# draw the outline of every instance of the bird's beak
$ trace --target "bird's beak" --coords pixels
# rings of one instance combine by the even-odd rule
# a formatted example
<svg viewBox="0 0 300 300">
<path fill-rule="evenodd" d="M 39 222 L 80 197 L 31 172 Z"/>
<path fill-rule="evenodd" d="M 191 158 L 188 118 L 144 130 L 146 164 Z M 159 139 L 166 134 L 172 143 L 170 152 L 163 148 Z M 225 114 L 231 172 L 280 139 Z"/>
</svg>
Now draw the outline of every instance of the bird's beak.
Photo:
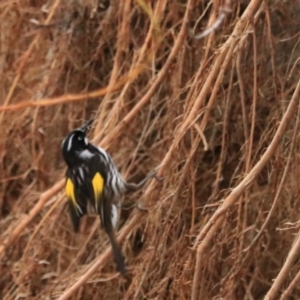
<svg viewBox="0 0 300 300">
<path fill-rule="evenodd" d="M 79 130 L 85 133 L 86 133 L 87 130 L 92 123 L 93 123 L 94 119 L 90 119 L 90 120 L 86 122 L 83 126 L 79 128 Z"/>
</svg>

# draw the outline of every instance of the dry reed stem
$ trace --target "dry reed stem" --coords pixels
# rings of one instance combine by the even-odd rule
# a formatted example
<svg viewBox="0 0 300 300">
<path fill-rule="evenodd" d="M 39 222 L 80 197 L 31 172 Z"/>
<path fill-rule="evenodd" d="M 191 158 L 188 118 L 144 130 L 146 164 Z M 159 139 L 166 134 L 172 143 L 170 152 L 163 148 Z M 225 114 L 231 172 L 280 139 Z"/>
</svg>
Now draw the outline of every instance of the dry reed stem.
<svg viewBox="0 0 300 300">
<path fill-rule="evenodd" d="M 156 1 L 59 1 L 56 9 L 39 1 L 6 3 L 0 5 L 1 32 L 0 37 L 0 96 L 2 105 L 9 98 L 7 105 L 0 107 L 3 127 L 0 146 L 1 171 L 0 208 L 0 225 L 1 237 L 0 254 L 1 259 L 0 298 L 13 299 L 24 297 L 31 299 L 69 297 L 73 299 L 139 299 L 190 299 L 197 270 L 194 265 L 201 250 L 199 288 L 198 299 L 261 299 L 267 294 L 273 281 L 285 268 L 284 259 L 292 250 L 293 230 L 298 230 L 299 192 L 298 119 L 286 133 L 275 155 L 234 201 L 230 193 L 254 167 L 269 146 L 287 107 L 298 80 L 299 24 L 295 2 L 283 8 L 280 1 L 269 5 L 256 1 L 216 1 L 209 3 L 198 0 L 188 4 L 169 0 Z M 106 236 L 99 229 L 99 219 L 92 215 L 82 218 L 80 234 L 72 233 L 64 203 L 58 200 L 62 195 L 59 187 L 52 195 L 44 196 L 61 176 L 64 168 L 60 152 L 60 144 L 66 133 L 91 117 L 96 118 L 93 141 L 108 150 L 125 178 L 136 181 L 160 163 L 165 182 L 152 182 L 146 191 L 130 195 L 130 202 L 142 196 L 142 205 L 150 209 L 148 213 L 137 211 L 132 207 L 122 210 L 122 228 L 119 235 L 129 272 L 126 283 L 115 272 Z M 297 281 L 300 276 L 296 265 L 280 279 L 276 296 L 283 290 L 282 282 L 291 282 L 281 297 L 299 296 Z M 208 27 L 210 35 L 198 41 L 189 33 L 191 27 L 194 33 Z M 53 12 L 51 26 L 37 26 L 29 21 L 33 18 L 42 25 L 49 16 Z M 239 205 L 229 205 L 222 214 L 216 217 L 228 199 Z M 222 9 L 229 4 L 232 11 L 222 18 Z M 283 224 L 293 224 L 286 231 L 275 231 Z M 30 46 L 37 37 L 38 41 L 26 58 Z M 226 199 L 222 206 L 219 199 Z"/>
<path fill-rule="evenodd" d="M 293 116 L 294 111 L 297 109 L 299 96 L 300 96 L 300 81 L 299 81 L 293 95 L 288 107 L 276 132 L 270 144 L 261 158 L 252 169 L 236 187 L 232 191 L 227 198 L 225 198 L 221 207 L 217 210 L 206 224 L 197 237 L 195 247 L 197 244 L 197 256 L 195 269 L 195 273 L 193 281 L 192 299 L 194 300 L 198 299 L 199 286 L 199 282 L 201 271 L 202 257 L 204 252 L 207 248 L 214 235 L 223 222 L 225 213 L 232 207 L 243 193 L 246 190 L 251 186 L 254 180 L 263 168 L 272 157 L 277 149 L 284 135 Z M 294 258 L 294 251 L 293 254 L 290 258 L 289 262 Z"/>
<path fill-rule="evenodd" d="M 2 259 L 4 255 L 5 251 L 5 249 L 11 245 L 19 236 L 26 227 L 39 212 L 44 206 L 47 200 L 54 196 L 62 189 L 64 182 L 64 180 L 60 180 L 54 185 L 49 189 L 43 193 L 42 194 L 39 199 L 35 206 L 33 207 L 26 217 L 23 218 L 17 226 L 13 229 L 8 237 L 3 243 L 0 247 L 0 259 Z"/>
<path fill-rule="evenodd" d="M 287 288 L 285 289 L 280 298 L 280 300 L 283 300 L 288 299 L 288 298 L 292 292 L 297 286 L 299 284 L 300 278 L 300 272 L 299 270 L 297 274 Z"/>
<path fill-rule="evenodd" d="M 17 74 L 13 81 L 13 82 L 8 93 L 0 111 L 1 112 L 0 117 L 0 124 L 2 123 L 3 115 L 4 117 L 3 111 L 7 111 L 3 108 L 7 108 L 8 105 L 17 86 L 21 76 L 22 76 L 22 72 L 29 58 L 32 54 L 34 47 L 38 44 L 40 37 L 39 33 L 36 36 L 21 59 L 22 59 L 20 64 L 19 67 L 16 72 Z M 60 2 L 60 0 L 56 0 L 50 10 L 47 18 L 44 25 L 48 25 L 51 21 L 54 14 Z"/>
<path fill-rule="evenodd" d="M 247 23 L 254 15 L 260 6 L 261 2 L 257 0 L 252 0 L 243 14 L 239 21 L 236 25 L 231 36 L 227 40 L 222 47 L 218 56 L 214 63 L 204 84 L 189 114 L 185 120 L 178 134 L 177 141 L 181 140 L 183 136 L 188 129 L 196 120 L 198 111 L 200 107 L 203 103 L 211 87 L 213 85 L 215 94 L 219 85 L 213 83 L 216 77 L 218 77 L 217 82 L 220 84 L 222 78 L 226 67 L 231 57 L 233 50 L 238 42 L 239 38 L 238 38 L 242 33 Z M 215 97 L 211 97 L 207 106 L 207 110 L 201 124 L 202 131 L 207 123 L 207 122 L 212 105 Z"/>
<path fill-rule="evenodd" d="M 284 186 L 289 170 L 293 152 L 295 145 L 296 140 L 297 130 L 299 123 L 299 117 L 300 107 L 298 104 L 298 110 L 294 131 L 292 141 L 290 146 L 290 150 L 284 170 L 282 177 L 275 195 L 274 200 L 270 209 L 265 219 L 265 220 L 256 236 L 253 239 L 251 243 L 242 253 L 249 252 L 248 256 L 251 252 L 251 248 L 253 248 L 260 238 L 267 227 L 268 224 L 271 220 L 272 216 L 274 216 L 275 209 L 280 199 L 280 196 Z"/>
<path fill-rule="evenodd" d="M 138 58 L 134 59 L 137 61 L 132 63 L 131 68 L 135 68 L 135 65 L 140 65 L 145 58 L 147 61 L 151 62 L 155 52 L 159 45 L 159 41 L 156 41 L 154 34 L 154 29 L 157 22 L 154 20 L 160 20 L 166 5 L 166 1 L 159 1 L 156 6 L 154 15 L 150 13 L 151 17 L 151 23 L 146 37 L 141 50 L 139 51 Z M 113 87 L 118 72 L 120 72 L 118 65 L 120 65 L 121 54 L 125 52 L 124 46 L 124 42 L 122 43 L 125 39 L 124 35 L 127 31 L 123 30 L 118 35 L 118 41 L 120 41 L 120 47 L 117 46 L 117 51 L 116 58 L 112 72 L 110 83 Z M 114 104 L 113 108 L 109 112 L 109 114 L 107 118 L 112 119 L 115 115 L 116 117 L 118 110 L 124 105 L 120 105 L 125 94 L 130 85 L 130 80 L 125 85 L 120 95 L 117 100 Z M 101 122 L 98 122 L 95 129 L 97 134 L 94 141 L 99 142 L 100 138 L 107 129 L 108 123 L 103 125 Z M 138 112 L 148 102 L 155 91 L 155 89 L 153 89 L 148 96 L 140 100 L 139 109 L 135 111 L 127 121 L 129 123 L 130 121 Z M 101 107 L 99 109 L 100 120 L 104 118 L 100 117 L 106 114 L 106 110 Z M 125 7 L 124 19 L 127 20 L 128 11 L 129 7 Z M 157 81 L 157 85 L 163 80 L 163 76 Z M 151 40 L 153 40 L 154 45 L 149 49 Z M 171 56 L 170 61 L 173 60 L 175 55 Z M 129 0 L 127 6 L 131 3 Z M 128 28 L 128 25 L 122 27 Z"/>
<path fill-rule="evenodd" d="M 114 91 L 118 91 L 125 84 L 134 80 L 145 68 L 145 66 L 139 66 L 130 73 L 131 74 L 126 75 L 117 81 L 114 85 L 98 89 L 94 91 L 80 94 L 69 94 L 47 99 L 42 99 L 38 101 L 28 100 L 22 102 L 17 104 L 13 104 L 8 106 L 4 106 L 0 107 L 0 112 L 10 111 L 14 111 L 31 107 L 47 107 L 67 103 L 86 100 L 87 99 L 91 99 L 100 97 Z"/>
<path fill-rule="evenodd" d="M 275 280 L 274 280 L 273 284 L 267 294 L 264 298 L 264 300 L 272 300 L 277 298 L 277 295 L 284 282 L 288 276 L 289 273 L 291 269 L 295 264 L 296 260 L 299 258 L 300 246 L 300 235 L 299 232 L 295 240 L 294 244 L 291 249 L 284 264 Z M 289 290 L 290 294 L 291 290 Z M 285 296 L 287 295 L 286 293 Z"/>
<path fill-rule="evenodd" d="M 187 28 L 189 20 L 189 16 L 191 15 L 193 7 L 195 0 L 189 0 L 187 4 L 185 15 L 183 19 L 181 29 L 169 55 L 164 65 L 155 78 L 147 92 L 140 100 L 114 129 L 112 133 L 109 138 L 104 138 L 102 143 L 108 144 L 112 141 L 110 139 L 118 137 L 123 128 L 132 120 L 143 107 L 145 105 L 149 102 L 151 98 L 167 74 L 172 63 L 179 51 L 187 34 Z"/>
<path fill-rule="evenodd" d="M 294 265 L 299 256 L 300 246 L 300 236 L 298 231 L 297 236 L 284 264 L 264 299 L 269 300 L 276 299 L 279 291 L 281 288 L 284 282 L 287 278 L 290 271 Z M 256 242 L 259 237 L 262 233 L 262 231 L 266 228 L 267 224 L 270 220 L 271 216 L 278 201 L 281 189 L 286 178 L 292 155 L 292 152 L 296 138 L 297 131 L 296 129 L 299 122 L 299 114 L 300 108 L 298 105 L 298 110 L 297 119 L 291 146 L 290 154 L 288 158 L 287 164 L 284 171 L 281 182 L 274 201 L 266 219 L 257 237 L 253 240 L 252 244 Z M 299 272 L 289 286 L 283 293 L 280 299 L 286 299 L 291 292 L 299 278 Z"/>
</svg>

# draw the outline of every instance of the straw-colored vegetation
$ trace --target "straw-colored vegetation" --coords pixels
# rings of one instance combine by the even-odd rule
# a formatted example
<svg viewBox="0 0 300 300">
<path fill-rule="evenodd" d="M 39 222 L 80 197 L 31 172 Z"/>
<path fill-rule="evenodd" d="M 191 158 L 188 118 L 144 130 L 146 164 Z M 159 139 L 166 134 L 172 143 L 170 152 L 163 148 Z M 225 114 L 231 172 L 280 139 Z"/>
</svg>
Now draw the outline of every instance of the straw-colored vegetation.
<svg viewBox="0 0 300 300">
<path fill-rule="evenodd" d="M 0 252 L 0 299 L 6 299 L 231 299 L 300 299 L 300 266 L 298 262 L 300 205 L 300 129 L 298 107 L 300 96 L 300 6 L 298 0 L 246 1 L 104 0 L 51 1 L 1 0 L 0 5 L 0 122 L 1 127 Z M 126 258 L 128 274 L 124 279 L 116 271 L 107 237 L 95 216 L 83 217 L 79 235 L 72 232 L 63 189 L 65 168 L 60 148 L 64 135 L 92 117 L 96 120 L 89 135 L 90 140 L 106 149 L 112 156 L 125 178 L 136 182 L 157 166 L 164 182 L 153 181 L 142 191 L 127 196 L 118 238 Z M 137 210 L 131 202 L 137 202 L 149 211 Z"/>
</svg>

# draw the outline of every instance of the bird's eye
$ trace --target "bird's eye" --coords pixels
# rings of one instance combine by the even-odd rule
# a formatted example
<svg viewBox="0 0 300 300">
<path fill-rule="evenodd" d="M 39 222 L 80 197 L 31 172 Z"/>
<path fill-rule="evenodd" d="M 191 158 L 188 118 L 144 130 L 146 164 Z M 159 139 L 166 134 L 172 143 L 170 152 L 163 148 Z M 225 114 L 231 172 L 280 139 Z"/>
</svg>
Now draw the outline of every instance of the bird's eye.
<svg viewBox="0 0 300 300">
<path fill-rule="evenodd" d="M 82 136 L 78 136 L 78 140 L 82 141 L 81 140 L 84 138 Z"/>
</svg>

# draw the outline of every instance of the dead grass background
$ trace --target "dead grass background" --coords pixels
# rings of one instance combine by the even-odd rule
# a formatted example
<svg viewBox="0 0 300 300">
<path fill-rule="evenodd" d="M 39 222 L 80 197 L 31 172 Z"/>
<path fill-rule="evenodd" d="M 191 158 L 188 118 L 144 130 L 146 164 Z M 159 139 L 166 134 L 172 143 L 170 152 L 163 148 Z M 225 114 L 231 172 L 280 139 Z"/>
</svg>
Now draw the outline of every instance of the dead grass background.
<svg viewBox="0 0 300 300">
<path fill-rule="evenodd" d="M 300 178 L 298 105 L 299 101 L 300 6 L 297 0 L 285 1 L 185 1 L 165 0 L 159 1 L 131 0 L 7 1 L 3 0 L 0 4 L 0 96 L 1 149 L 0 290 L 1 299 L 168 299 L 299 299 L 299 211 Z M 61 141 L 68 132 L 91 117 L 96 117 L 96 124 L 90 135 L 91 139 L 109 151 L 125 177 L 136 181 L 159 165 L 164 182 L 153 182 L 142 192 L 131 195 L 126 199 L 141 202 L 149 211 L 145 213 L 132 208 L 123 212 L 123 222 L 119 234 L 129 271 L 127 280 L 116 274 L 106 235 L 99 228 L 99 220 L 92 216 L 83 219 L 80 234 L 73 234 L 66 208 L 63 188 L 63 176 L 65 169 L 60 150 Z M 221 25 L 209 35 L 197 41 L 194 36 L 214 24 L 222 13 L 226 15 Z"/>
</svg>

